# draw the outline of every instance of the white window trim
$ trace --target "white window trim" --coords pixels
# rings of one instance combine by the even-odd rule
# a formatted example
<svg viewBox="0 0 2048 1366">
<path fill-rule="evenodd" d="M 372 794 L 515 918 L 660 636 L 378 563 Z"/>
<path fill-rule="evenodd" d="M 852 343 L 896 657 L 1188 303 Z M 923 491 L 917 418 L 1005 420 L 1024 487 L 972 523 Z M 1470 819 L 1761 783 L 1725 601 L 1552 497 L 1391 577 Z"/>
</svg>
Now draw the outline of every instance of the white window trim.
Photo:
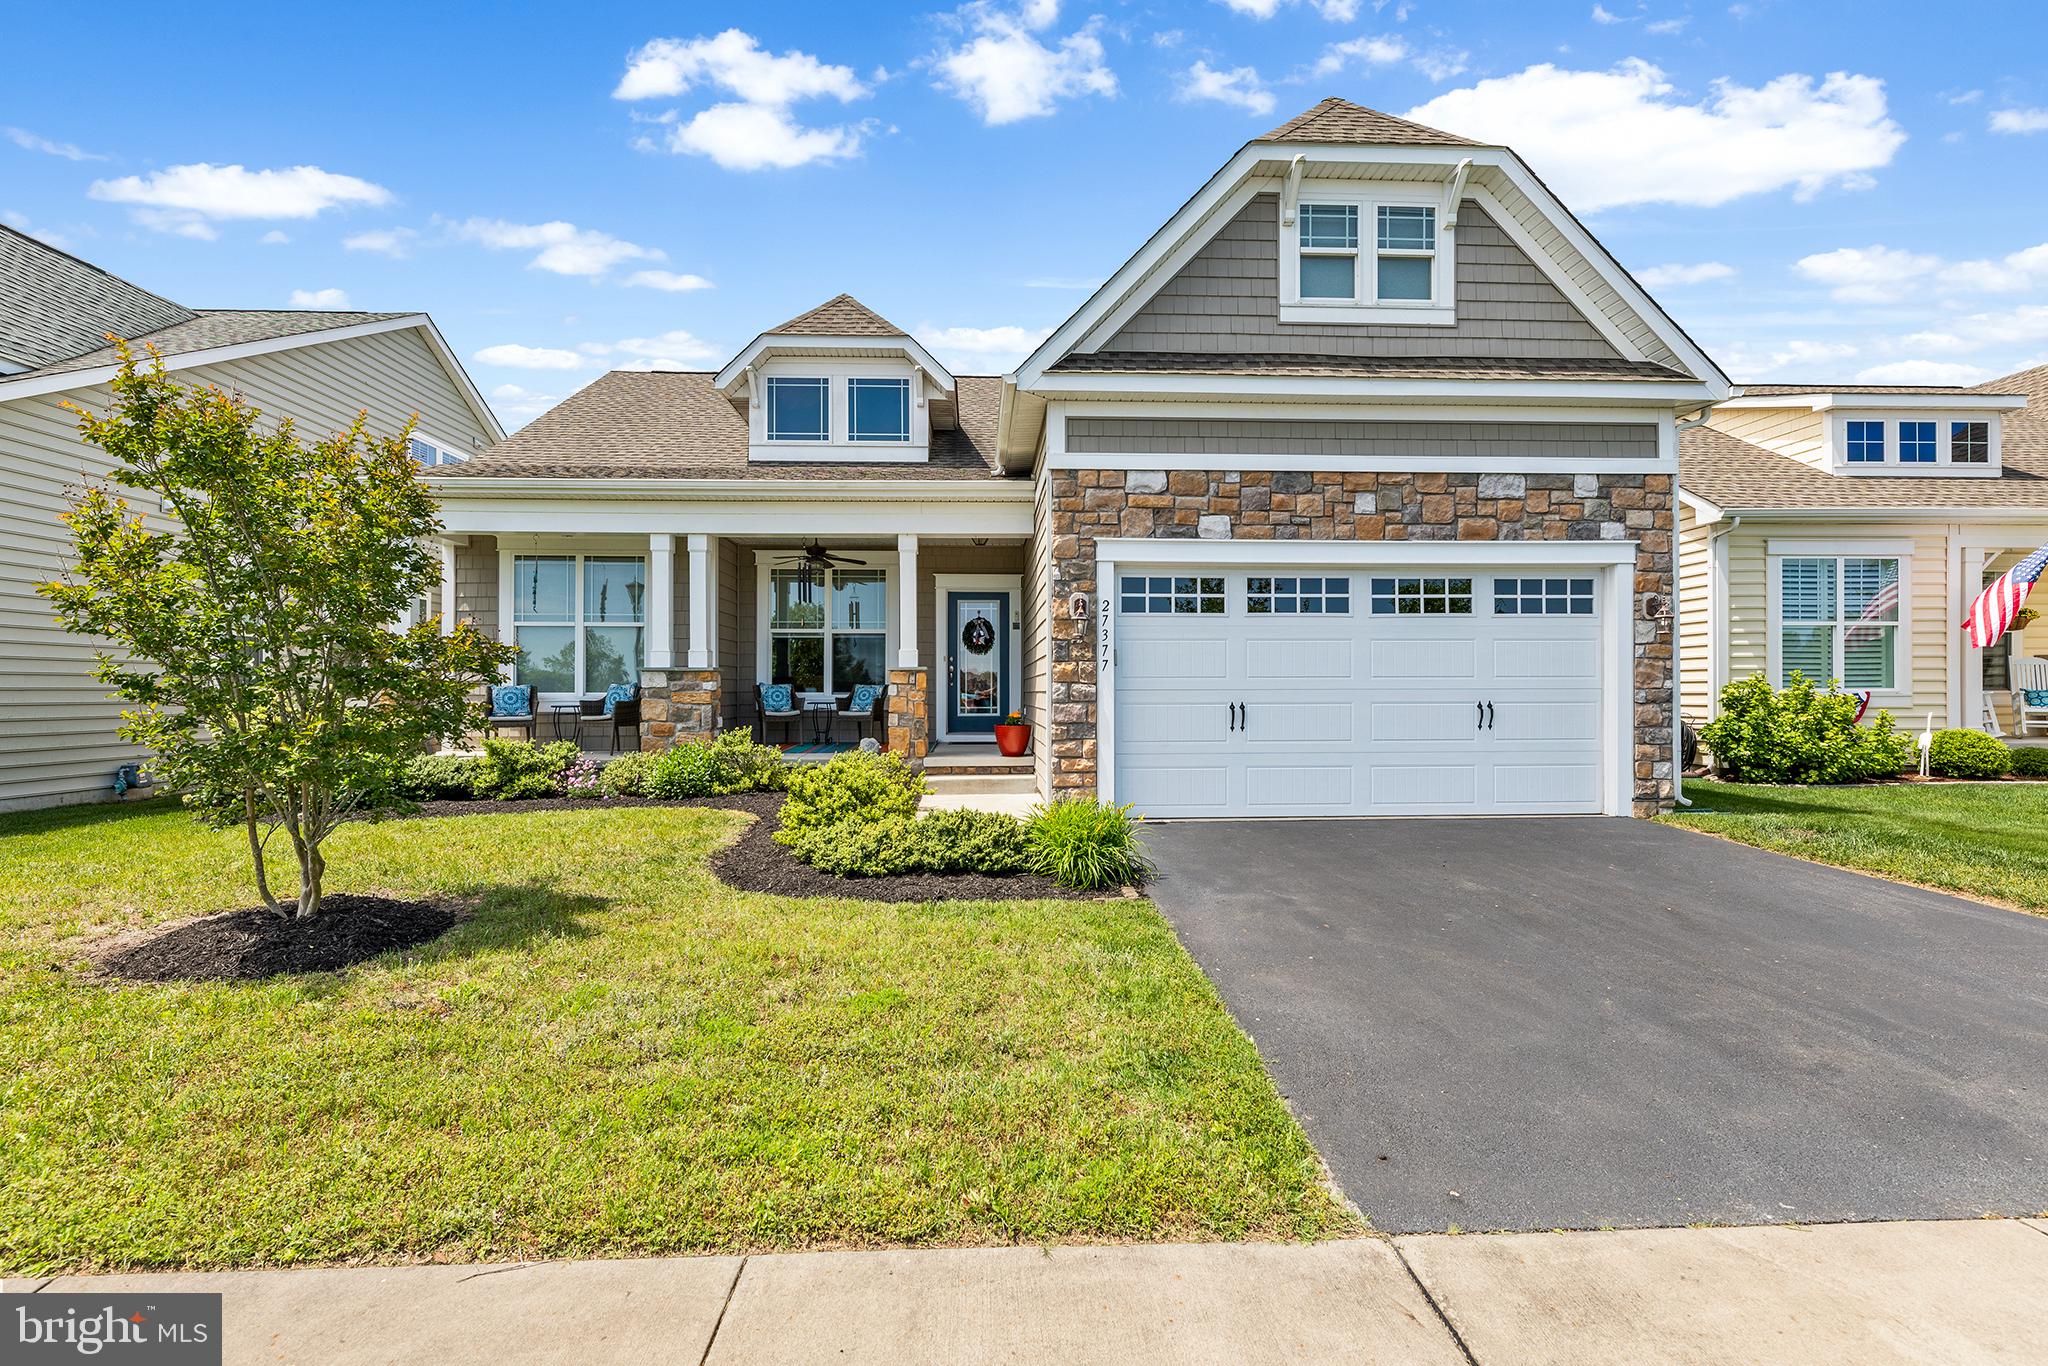
<svg viewBox="0 0 2048 1366">
<path fill-rule="evenodd" d="M 755 680 L 759 685 L 769 683 L 772 654 L 772 574 L 776 560 L 801 553 L 801 545 L 755 550 L 756 583 L 755 604 L 756 623 Z M 864 564 L 846 568 L 884 571 L 887 614 L 884 630 L 883 686 L 898 654 L 900 589 L 899 554 L 895 551 L 852 549 L 845 552 L 848 557 L 861 559 Z M 827 588 L 826 625 L 820 632 L 828 643 L 823 662 L 827 692 L 845 691 L 833 688 L 829 642 L 831 635 L 830 592 Z M 874 634 L 866 631 L 847 634 Z"/>
<path fill-rule="evenodd" d="M 461 463 L 470 459 L 470 452 L 429 432 L 416 428 L 411 434 L 411 438 L 434 448 L 439 457 L 435 465 L 418 467 L 424 469 L 441 468 L 454 463 Z"/>
<path fill-rule="evenodd" d="M 1305 182 L 1300 189 L 1296 222 L 1280 226 L 1279 315 L 1282 323 L 1455 326 L 1455 244 L 1445 227 L 1442 187 L 1401 182 L 1368 187 L 1364 182 Z M 1354 256 L 1357 297 L 1347 300 L 1303 298 L 1300 293 L 1300 208 L 1323 204 L 1350 205 L 1359 211 L 1359 243 Z M 1429 208 L 1435 212 L 1436 247 L 1433 252 L 1432 299 L 1427 303 L 1377 300 L 1378 210 L 1380 206 Z M 1420 256 L 1420 252 L 1390 251 L 1389 255 Z M 1311 249 L 1309 254 L 1337 254 Z"/>
<path fill-rule="evenodd" d="M 1826 412 L 1823 423 L 1823 453 L 1825 467 L 1838 474 L 1879 477 L 1998 477 L 2002 472 L 2002 423 L 1999 412 L 1979 410 L 1863 410 L 1835 408 Z M 1951 423 L 1982 422 L 1988 428 L 1989 458 L 1984 464 L 1956 463 L 1951 460 Z M 1906 422 L 1934 422 L 1936 429 L 1936 460 L 1931 463 L 1904 463 L 1901 459 L 1900 424 Z M 1848 459 L 1848 423 L 1880 421 L 1884 429 L 1884 459 L 1880 462 L 1853 462 Z"/>
<path fill-rule="evenodd" d="M 847 439 L 852 443 L 867 447 L 909 446 L 915 430 L 915 396 L 910 376 L 879 376 L 853 375 L 845 378 L 843 382 L 846 399 Z M 883 384 L 899 386 L 904 396 L 905 431 L 901 437 L 860 437 L 854 433 L 854 393 L 861 384 Z"/>
<path fill-rule="evenodd" d="M 748 411 L 750 460 L 788 461 L 813 460 L 841 463 L 927 463 L 931 438 L 929 401 L 934 395 L 935 378 L 907 359 L 851 360 L 841 357 L 794 357 L 773 358 L 751 371 Z M 851 379 L 901 379 L 909 382 L 910 437 L 901 441 L 852 440 L 851 433 Z M 767 390 L 772 381 L 789 379 L 822 380 L 828 384 L 828 427 L 826 439 L 769 439 Z"/>
<path fill-rule="evenodd" d="M 1880 704 L 1897 705 L 1911 698 L 1914 690 L 1911 674 L 1912 648 L 1912 544 L 1905 541 L 1833 541 L 1803 542 L 1772 540 L 1767 543 L 1766 625 L 1767 629 L 1767 677 L 1773 688 L 1784 687 L 1782 647 L 1782 581 L 1784 560 L 1807 558 L 1887 558 L 1897 560 L 1899 568 L 1898 616 L 1893 637 L 1893 687 L 1870 690 Z M 1842 623 L 1835 622 L 1834 673 L 1839 678 L 1842 647 L 1840 634 Z M 1826 686 L 1828 679 L 1811 680 L 1818 686 Z M 1839 604 L 1840 571 L 1837 567 L 1837 591 Z"/>
<path fill-rule="evenodd" d="M 502 643 L 516 646 L 518 626 L 568 627 L 574 631 L 575 654 L 574 673 L 577 683 L 586 683 L 586 632 L 584 588 L 586 558 L 640 559 L 647 588 L 642 605 L 642 659 L 634 677 L 649 667 L 645 657 L 654 630 L 650 615 L 657 601 L 652 582 L 652 558 L 645 547 L 568 546 L 543 542 L 534 544 L 501 544 L 499 551 L 500 613 L 499 636 Z M 527 622 L 517 621 L 515 563 L 520 558 L 571 558 L 574 562 L 573 619 Z M 552 702 L 577 700 L 599 694 L 586 687 L 578 691 L 536 692 L 536 707 Z M 516 660 L 507 667 L 508 681 L 518 682 Z M 631 625 L 623 622 L 598 624 Z"/>
</svg>

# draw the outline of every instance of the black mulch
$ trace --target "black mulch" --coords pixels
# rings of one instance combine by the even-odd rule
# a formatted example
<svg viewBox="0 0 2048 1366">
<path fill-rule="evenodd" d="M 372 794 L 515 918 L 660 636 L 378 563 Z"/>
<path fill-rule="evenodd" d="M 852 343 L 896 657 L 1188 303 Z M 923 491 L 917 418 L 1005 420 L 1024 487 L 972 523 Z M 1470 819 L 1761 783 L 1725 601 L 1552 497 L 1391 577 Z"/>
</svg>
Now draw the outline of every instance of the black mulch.
<svg viewBox="0 0 2048 1366">
<path fill-rule="evenodd" d="M 951 900 L 1014 900 L 1089 899 L 1095 894 L 1070 890 L 1041 875 L 918 874 L 852 878 L 825 873 L 796 859 L 785 847 L 773 841 L 783 797 L 782 793 L 750 793 L 679 801 L 660 801 L 640 798 L 438 801 L 421 804 L 419 817 L 436 817 L 633 806 L 689 807 L 706 806 L 744 811 L 757 816 L 735 844 L 713 856 L 709 867 L 720 880 L 738 889 L 779 896 L 834 898 L 893 903 L 920 903 Z"/>
<path fill-rule="evenodd" d="M 227 912 L 180 924 L 143 940 L 124 944 L 99 957 L 100 970 L 115 977 L 143 982 L 256 980 L 279 975 L 337 971 L 389 951 L 415 946 L 439 938 L 459 921 L 460 911 L 446 904 L 336 893 L 323 898 L 319 912 L 309 919 L 281 916 L 263 908 Z"/>
</svg>

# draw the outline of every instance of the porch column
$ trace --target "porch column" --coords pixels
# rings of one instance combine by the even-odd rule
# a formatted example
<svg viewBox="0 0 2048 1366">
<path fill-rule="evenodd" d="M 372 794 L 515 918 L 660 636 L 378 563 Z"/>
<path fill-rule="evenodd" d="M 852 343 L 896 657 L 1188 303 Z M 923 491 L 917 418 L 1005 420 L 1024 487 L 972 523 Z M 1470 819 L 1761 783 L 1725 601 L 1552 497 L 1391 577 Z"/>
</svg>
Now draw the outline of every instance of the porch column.
<svg viewBox="0 0 2048 1366">
<path fill-rule="evenodd" d="M 689 534 L 688 539 L 689 642 L 686 664 L 689 669 L 709 669 L 712 665 L 710 642 L 715 629 L 715 600 L 711 591 L 711 575 L 710 536 L 706 534 Z"/>
<path fill-rule="evenodd" d="M 674 536 L 670 533 L 650 533 L 646 607 L 646 668 L 667 669 L 673 666 L 673 620 Z"/>
<path fill-rule="evenodd" d="M 1949 634 L 1959 666 L 1955 671 L 1956 686 L 1950 689 L 1959 710 L 1948 720 L 1951 727 L 1976 729 L 1981 727 L 1983 705 L 1982 652 L 1974 648 L 1960 628 L 1972 603 L 1983 587 L 1984 570 L 1991 553 L 1981 547 L 1963 545 L 1959 552 L 1959 581 Z"/>
<path fill-rule="evenodd" d="M 896 665 L 903 670 L 920 668 L 918 647 L 918 568 L 917 564 L 918 538 L 912 534 L 900 534 L 897 539 L 899 562 L 898 648 Z"/>
<path fill-rule="evenodd" d="M 452 634 L 455 622 L 456 576 L 456 564 L 457 548 L 453 541 L 444 539 L 439 544 L 441 571 L 440 631 L 443 636 Z"/>
</svg>

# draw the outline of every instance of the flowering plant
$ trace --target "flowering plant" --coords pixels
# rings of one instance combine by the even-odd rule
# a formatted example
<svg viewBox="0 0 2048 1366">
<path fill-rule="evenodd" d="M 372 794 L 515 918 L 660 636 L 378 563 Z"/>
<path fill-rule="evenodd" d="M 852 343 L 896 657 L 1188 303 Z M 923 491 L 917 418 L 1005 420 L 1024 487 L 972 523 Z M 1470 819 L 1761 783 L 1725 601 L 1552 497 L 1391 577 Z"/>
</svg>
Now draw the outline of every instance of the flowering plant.
<svg viewBox="0 0 2048 1366">
<path fill-rule="evenodd" d="M 600 761 L 589 759 L 580 759 L 565 772 L 561 781 L 563 793 L 572 797 L 595 799 L 603 796 L 602 773 L 604 765 Z"/>
</svg>

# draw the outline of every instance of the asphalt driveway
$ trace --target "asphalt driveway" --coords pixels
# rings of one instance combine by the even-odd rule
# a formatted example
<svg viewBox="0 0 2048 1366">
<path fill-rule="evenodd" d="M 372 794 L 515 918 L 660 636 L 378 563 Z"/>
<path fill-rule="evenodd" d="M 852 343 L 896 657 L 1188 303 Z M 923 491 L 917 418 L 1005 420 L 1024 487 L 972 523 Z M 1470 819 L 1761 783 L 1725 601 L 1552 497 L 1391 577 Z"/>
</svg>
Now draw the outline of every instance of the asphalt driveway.
<svg viewBox="0 0 2048 1366">
<path fill-rule="evenodd" d="M 2048 921 L 1636 820 L 1590 819 L 1172 822 L 1147 827 L 1162 873 L 1153 894 L 1259 1049 L 1346 1193 L 1382 1231 L 1580 1228 L 2037 1214 L 2048 1209 Z"/>
</svg>

